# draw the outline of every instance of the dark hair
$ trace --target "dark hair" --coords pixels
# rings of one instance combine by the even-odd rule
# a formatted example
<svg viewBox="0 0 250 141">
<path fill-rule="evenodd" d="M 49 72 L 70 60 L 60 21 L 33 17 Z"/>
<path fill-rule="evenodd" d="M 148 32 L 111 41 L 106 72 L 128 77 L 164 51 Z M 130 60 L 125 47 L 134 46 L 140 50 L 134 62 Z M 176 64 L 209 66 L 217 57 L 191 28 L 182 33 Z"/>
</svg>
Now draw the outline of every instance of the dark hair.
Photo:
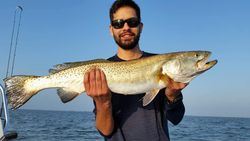
<svg viewBox="0 0 250 141">
<path fill-rule="evenodd" d="M 140 10 L 139 6 L 132 0 L 116 0 L 112 5 L 110 9 L 110 13 L 109 11 L 110 16 L 110 20 L 112 23 L 113 18 L 113 14 L 116 13 L 116 12 L 119 8 L 127 6 L 133 8 L 136 12 L 137 17 L 139 21 L 141 21 Z"/>
</svg>

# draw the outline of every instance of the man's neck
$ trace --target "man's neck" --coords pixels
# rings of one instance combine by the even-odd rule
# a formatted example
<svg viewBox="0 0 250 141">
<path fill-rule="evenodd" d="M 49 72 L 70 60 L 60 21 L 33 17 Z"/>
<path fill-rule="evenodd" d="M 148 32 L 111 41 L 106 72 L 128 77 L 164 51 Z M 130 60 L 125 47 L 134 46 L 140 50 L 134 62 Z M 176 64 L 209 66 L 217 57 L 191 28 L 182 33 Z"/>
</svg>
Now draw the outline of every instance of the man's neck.
<svg viewBox="0 0 250 141">
<path fill-rule="evenodd" d="M 134 48 L 129 50 L 125 50 L 119 47 L 118 48 L 117 56 L 121 59 L 124 60 L 132 60 L 137 59 L 141 57 L 143 53 L 140 49 L 138 45 Z"/>
</svg>

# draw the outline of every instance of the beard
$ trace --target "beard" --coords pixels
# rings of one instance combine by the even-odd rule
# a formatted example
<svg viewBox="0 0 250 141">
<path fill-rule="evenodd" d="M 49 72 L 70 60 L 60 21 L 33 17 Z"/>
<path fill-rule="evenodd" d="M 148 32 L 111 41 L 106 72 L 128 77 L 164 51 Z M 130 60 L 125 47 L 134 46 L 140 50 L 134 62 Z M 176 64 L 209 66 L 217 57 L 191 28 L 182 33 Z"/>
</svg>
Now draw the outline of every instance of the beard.
<svg viewBox="0 0 250 141">
<path fill-rule="evenodd" d="M 129 50 L 135 48 L 137 45 L 139 41 L 140 37 L 140 33 L 139 32 L 136 36 L 134 33 L 129 33 L 132 34 L 134 36 L 131 41 L 123 41 L 121 40 L 121 36 L 117 35 L 119 36 L 114 36 L 114 38 L 115 42 L 119 45 L 118 46 L 125 50 Z"/>
</svg>

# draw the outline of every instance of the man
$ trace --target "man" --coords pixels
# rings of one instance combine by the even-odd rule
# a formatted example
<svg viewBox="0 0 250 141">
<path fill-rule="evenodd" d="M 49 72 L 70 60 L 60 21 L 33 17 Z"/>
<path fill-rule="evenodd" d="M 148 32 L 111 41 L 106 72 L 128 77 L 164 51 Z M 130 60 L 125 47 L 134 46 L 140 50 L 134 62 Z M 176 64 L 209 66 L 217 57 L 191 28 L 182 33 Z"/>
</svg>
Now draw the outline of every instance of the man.
<svg viewBox="0 0 250 141">
<path fill-rule="evenodd" d="M 170 80 L 168 88 L 161 90 L 155 99 L 147 106 L 143 107 L 141 100 L 144 94 L 133 95 L 128 96 L 114 93 L 110 91 L 107 85 L 105 74 L 99 68 L 94 68 L 84 75 L 84 84 L 87 95 L 93 98 L 95 106 L 96 122 L 96 127 L 100 133 L 100 134 L 104 136 L 105 140 L 114 141 L 156 141 L 158 140 L 165 141 L 169 140 L 168 125 L 167 121 L 169 121 L 176 125 L 182 120 L 185 110 L 182 100 L 181 90 L 188 84 L 178 83 Z M 134 1 L 130 0 L 116 0 L 113 4 L 110 10 L 110 21 L 111 19 L 110 31 L 118 47 L 117 54 L 109 59 L 111 61 L 126 61 L 154 55 L 155 54 L 148 53 L 141 51 L 138 43 L 143 26 L 140 15 L 140 9 Z"/>
</svg>

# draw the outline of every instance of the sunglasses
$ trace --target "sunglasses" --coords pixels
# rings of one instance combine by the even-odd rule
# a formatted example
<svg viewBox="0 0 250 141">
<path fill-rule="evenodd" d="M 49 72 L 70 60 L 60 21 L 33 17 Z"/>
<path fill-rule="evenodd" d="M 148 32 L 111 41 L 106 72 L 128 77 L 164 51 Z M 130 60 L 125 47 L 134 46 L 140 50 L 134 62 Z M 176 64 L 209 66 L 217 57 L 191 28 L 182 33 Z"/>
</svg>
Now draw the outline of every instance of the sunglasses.
<svg viewBox="0 0 250 141">
<path fill-rule="evenodd" d="M 140 23 L 140 21 L 136 18 L 128 18 L 130 19 L 122 20 L 124 19 L 113 20 L 111 23 L 112 26 L 116 29 L 118 29 L 123 28 L 125 23 L 127 23 L 129 27 L 133 28 L 138 26 Z"/>
</svg>

